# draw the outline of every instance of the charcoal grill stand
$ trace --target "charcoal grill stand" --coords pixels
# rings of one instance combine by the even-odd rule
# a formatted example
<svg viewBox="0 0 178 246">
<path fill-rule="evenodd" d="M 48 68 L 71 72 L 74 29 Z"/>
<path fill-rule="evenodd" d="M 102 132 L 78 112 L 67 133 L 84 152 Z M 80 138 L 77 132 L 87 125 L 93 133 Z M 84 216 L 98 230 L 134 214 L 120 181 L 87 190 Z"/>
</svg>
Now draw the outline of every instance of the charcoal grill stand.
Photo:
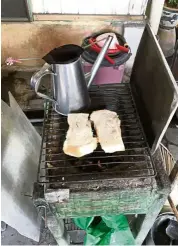
<svg viewBox="0 0 178 246">
<path fill-rule="evenodd" d="M 115 212 L 111 210 L 111 213 L 118 214 L 123 213 L 127 215 L 133 214 L 137 214 L 137 218 L 132 221 L 131 229 L 136 240 L 136 244 L 141 245 L 153 224 L 160 211 L 164 204 L 171 189 L 170 181 L 167 175 L 164 170 L 161 160 L 159 149 L 155 155 L 155 164 L 157 175 L 156 177 L 152 179 L 150 183 L 146 180 L 140 183 L 138 180 L 129 180 L 129 183 L 125 180 L 118 183 L 120 187 L 116 194 L 118 202 Z M 54 221 L 53 226 L 50 226 L 49 228 L 60 246 L 60 244 L 64 239 L 60 230 L 59 234 L 59 228 L 61 228 L 61 222 L 60 218 L 67 218 L 74 217 L 74 210 L 72 214 L 68 213 L 68 216 L 61 216 L 60 211 L 60 206 L 53 204 L 51 199 L 56 199 L 55 194 L 53 194 L 53 197 L 47 195 L 45 200 L 44 197 L 44 191 L 41 185 L 41 194 L 39 194 L 39 189 L 39 184 L 35 184 L 37 185 L 34 191 L 38 190 L 38 193 L 34 192 L 34 198 L 36 207 L 44 205 L 46 208 L 47 222 L 49 218 Z M 88 216 L 92 214 L 82 214 L 85 212 L 82 211 L 80 216 Z M 78 200 L 82 199 L 82 196 L 78 194 Z M 95 199 L 93 192 L 89 193 Z"/>
<path fill-rule="evenodd" d="M 62 118 L 54 118 L 57 117 L 48 105 L 47 109 L 45 122 L 51 127 L 44 129 L 42 152 L 41 156 L 46 159 L 40 161 L 38 182 L 35 186 L 33 198 L 34 202 L 37 207 L 42 206 L 46 207 L 46 217 L 54 216 L 59 219 L 78 217 L 100 216 L 106 214 L 138 214 L 137 218 L 132 223 L 131 228 L 137 244 L 141 245 L 161 209 L 164 204 L 171 189 L 171 184 L 164 168 L 159 146 L 170 121 L 174 114 L 178 106 L 178 94 L 175 81 L 171 73 L 160 48 L 148 24 L 144 32 L 137 54 L 134 65 L 130 83 L 131 89 L 131 94 L 128 93 L 127 84 L 116 85 L 117 88 L 113 87 L 116 94 L 111 94 L 106 90 L 102 86 L 98 88 L 99 94 L 99 98 L 103 98 L 106 108 L 116 111 L 121 118 L 122 125 L 121 126 L 124 142 L 126 149 L 125 154 L 118 153 L 114 156 L 107 156 L 107 158 L 103 158 L 103 152 L 99 149 L 90 156 L 84 157 L 84 165 L 79 161 L 72 164 L 72 160 L 65 156 L 60 150 L 65 137 L 67 126 Z M 101 165 L 108 168 L 107 173 L 101 172 L 89 173 L 87 168 L 90 166 L 101 167 Z M 57 226 L 50 228 L 59 243 L 56 232 Z M 95 86 L 94 92 L 91 92 L 91 96 L 99 102 L 95 95 L 97 90 Z M 80 173 L 76 172 L 76 168 L 82 168 L 86 172 Z M 142 132 L 138 122 L 141 121 L 143 127 Z M 130 95 L 134 99 L 132 103 L 128 104 L 130 100 Z M 56 134 L 54 126 L 56 126 L 60 134 Z M 100 109 L 98 104 L 95 102 L 96 109 Z M 96 162 L 98 155 L 100 162 Z M 147 144 L 143 133 L 146 135 Z M 105 88 L 112 88 L 111 84 L 109 86 Z M 112 165 L 112 169 L 108 169 L 110 165 Z M 57 144 L 52 146 L 53 141 Z M 61 124 L 65 127 L 60 128 Z M 146 145 L 149 144 L 150 148 Z"/>
</svg>

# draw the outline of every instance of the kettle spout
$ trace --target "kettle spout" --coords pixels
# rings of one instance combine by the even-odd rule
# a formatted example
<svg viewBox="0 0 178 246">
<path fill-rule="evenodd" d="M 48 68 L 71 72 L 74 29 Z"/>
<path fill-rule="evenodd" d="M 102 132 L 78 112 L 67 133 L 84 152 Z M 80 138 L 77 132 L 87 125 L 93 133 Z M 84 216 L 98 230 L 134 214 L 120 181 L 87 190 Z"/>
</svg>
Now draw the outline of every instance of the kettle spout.
<svg viewBox="0 0 178 246">
<path fill-rule="evenodd" d="M 87 86 L 89 89 L 97 72 L 101 64 L 108 49 L 110 45 L 113 38 L 114 37 L 109 35 L 106 40 L 104 45 L 99 54 L 97 57 L 97 58 L 91 70 L 91 73 L 90 74 L 86 74 L 86 80 L 88 81 Z"/>
</svg>

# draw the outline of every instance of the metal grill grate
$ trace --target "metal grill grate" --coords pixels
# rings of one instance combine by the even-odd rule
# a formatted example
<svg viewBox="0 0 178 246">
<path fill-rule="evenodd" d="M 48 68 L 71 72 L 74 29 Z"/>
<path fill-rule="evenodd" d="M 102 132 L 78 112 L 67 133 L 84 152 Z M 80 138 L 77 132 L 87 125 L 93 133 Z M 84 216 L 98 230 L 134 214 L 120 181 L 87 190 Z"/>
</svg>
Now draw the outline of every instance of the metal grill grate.
<svg viewBox="0 0 178 246">
<path fill-rule="evenodd" d="M 68 127 L 67 121 L 67 117 L 59 115 L 52 109 L 52 105 L 48 102 L 46 105 L 43 132 L 42 146 L 38 179 L 38 181 L 43 183 L 58 184 L 62 186 L 72 182 L 80 182 L 104 180 L 111 180 L 125 178 L 142 178 L 156 176 L 151 158 L 150 151 L 144 136 L 140 122 L 136 110 L 129 84 L 119 84 L 117 85 L 111 85 L 93 86 L 90 91 L 91 101 L 91 106 L 88 112 L 90 113 L 95 110 L 104 109 L 108 109 L 117 112 L 121 121 L 122 138 L 126 149 L 124 152 L 118 152 L 111 154 L 104 153 L 100 146 L 92 153 L 81 158 L 76 158 L 65 155 L 62 149 Z"/>
</svg>

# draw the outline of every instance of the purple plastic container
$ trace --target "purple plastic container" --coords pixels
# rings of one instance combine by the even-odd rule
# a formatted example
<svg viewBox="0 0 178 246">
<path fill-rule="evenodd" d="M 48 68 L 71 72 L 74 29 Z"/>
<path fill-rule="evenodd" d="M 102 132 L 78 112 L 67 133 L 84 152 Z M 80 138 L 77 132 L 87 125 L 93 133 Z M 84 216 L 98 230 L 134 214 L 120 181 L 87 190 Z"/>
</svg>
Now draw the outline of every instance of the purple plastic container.
<svg viewBox="0 0 178 246">
<path fill-rule="evenodd" d="M 124 74 L 125 64 L 123 64 L 115 68 L 113 67 L 100 67 L 94 79 L 93 84 L 104 84 L 117 83 L 121 83 Z M 84 64 L 84 69 L 85 73 L 90 72 L 92 67 L 92 65 L 86 62 Z"/>
</svg>

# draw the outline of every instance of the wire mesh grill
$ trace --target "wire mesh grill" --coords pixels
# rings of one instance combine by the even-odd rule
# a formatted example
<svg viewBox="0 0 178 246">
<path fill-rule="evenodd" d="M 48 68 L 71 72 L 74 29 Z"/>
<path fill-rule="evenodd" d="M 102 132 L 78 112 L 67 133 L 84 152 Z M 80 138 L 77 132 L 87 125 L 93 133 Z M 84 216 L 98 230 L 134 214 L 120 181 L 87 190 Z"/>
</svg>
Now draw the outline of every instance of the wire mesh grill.
<svg viewBox="0 0 178 246">
<path fill-rule="evenodd" d="M 151 157 L 150 151 L 144 135 L 138 115 L 135 106 L 129 84 L 118 84 L 116 85 L 111 85 L 93 86 L 90 91 L 91 102 L 91 106 L 87 113 L 90 113 L 95 110 L 104 109 L 108 109 L 117 112 L 121 121 L 121 127 L 122 137 L 125 147 L 125 151 L 108 154 L 103 151 L 99 145 L 94 152 L 81 158 L 77 158 L 65 155 L 63 151 L 63 145 L 68 127 L 67 121 L 67 117 L 59 115 L 54 111 L 50 102 L 46 104 L 43 132 L 42 145 L 39 170 L 38 179 L 39 182 L 52 184 L 55 183 L 63 186 L 73 182 L 85 182 L 103 180 L 110 180 L 126 178 L 142 178 L 155 176 L 155 171 Z M 95 131 L 93 128 L 94 135 L 96 135 Z"/>
</svg>

